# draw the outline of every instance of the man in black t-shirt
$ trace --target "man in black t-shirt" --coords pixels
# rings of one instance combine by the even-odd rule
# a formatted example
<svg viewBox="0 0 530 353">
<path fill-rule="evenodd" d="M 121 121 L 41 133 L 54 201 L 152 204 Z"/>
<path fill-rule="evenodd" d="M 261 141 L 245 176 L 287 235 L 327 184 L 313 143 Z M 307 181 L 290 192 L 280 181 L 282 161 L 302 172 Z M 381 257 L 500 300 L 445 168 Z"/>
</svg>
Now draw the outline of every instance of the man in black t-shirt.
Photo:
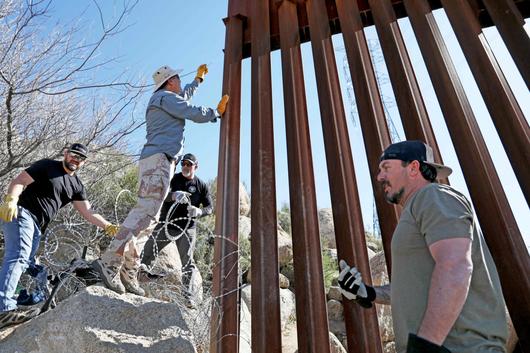
<svg viewBox="0 0 530 353">
<path fill-rule="evenodd" d="M 182 281 L 186 289 L 185 295 L 192 306 L 197 298 L 198 288 L 193 287 L 195 276 L 200 276 L 193 257 L 196 240 L 196 230 L 195 219 L 211 214 L 213 210 L 212 200 L 207 184 L 197 177 L 195 173 L 198 168 L 197 158 L 189 152 L 181 160 L 182 172 L 177 174 L 171 179 L 170 192 L 163 205 L 160 218 L 161 222 L 155 229 L 145 245 L 141 263 L 150 266 L 156 255 L 155 250 L 160 251 L 172 241 L 167 238 L 166 231 L 171 238 L 175 239 L 181 259 L 183 276 Z M 156 238 L 156 247 L 154 243 Z"/>
<path fill-rule="evenodd" d="M 87 200 L 85 188 L 75 172 L 84 165 L 89 150 L 84 144 L 74 143 L 64 151 L 64 159 L 60 161 L 45 159 L 37 161 L 13 179 L 8 187 L 7 194 L 3 202 L 0 206 L 0 218 L 3 222 L 5 249 L 4 257 L 0 271 L 0 328 L 25 321 L 30 319 L 38 314 L 38 310 L 24 310 L 17 309 L 17 301 L 13 297 L 22 273 L 27 269 L 35 267 L 35 255 L 39 245 L 39 241 L 49 223 L 53 220 L 60 208 L 72 202 L 75 209 L 89 222 L 104 229 L 108 235 L 114 235 L 117 231 L 118 227 L 105 220 L 102 216 L 92 211 L 90 204 Z"/>
</svg>

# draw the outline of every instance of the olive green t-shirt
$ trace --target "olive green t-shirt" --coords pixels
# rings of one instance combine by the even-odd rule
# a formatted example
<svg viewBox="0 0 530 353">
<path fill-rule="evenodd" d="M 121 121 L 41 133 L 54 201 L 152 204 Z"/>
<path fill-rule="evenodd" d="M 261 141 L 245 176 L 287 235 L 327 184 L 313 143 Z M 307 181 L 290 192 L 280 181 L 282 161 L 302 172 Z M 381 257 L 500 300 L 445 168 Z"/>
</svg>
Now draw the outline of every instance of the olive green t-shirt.
<svg viewBox="0 0 530 353">
<path fill-rule="evenodd" d="M 427 304 L 432 271 L 435 264 L 428 247 L 435 242 L 443 239 L 464 237 L 472 239 L 472 253 L 473 271 L 468 295 L 461 313 L 443 344 L 454 353 L 503 352 L 508 334 L 502 292 L 497 271 L 481 232 L 477 227 L 471 204 L 464 195 L 447 185 L 432 183 L 419 190 L 407 201 L 393 235 L 391 247 L 392 251 L 392 272 L 391 295 L 392 313 L 397 353 L 406 352 L 407 338 L 409 333 L 417 333 L 421 324 Z"/>
</svg>

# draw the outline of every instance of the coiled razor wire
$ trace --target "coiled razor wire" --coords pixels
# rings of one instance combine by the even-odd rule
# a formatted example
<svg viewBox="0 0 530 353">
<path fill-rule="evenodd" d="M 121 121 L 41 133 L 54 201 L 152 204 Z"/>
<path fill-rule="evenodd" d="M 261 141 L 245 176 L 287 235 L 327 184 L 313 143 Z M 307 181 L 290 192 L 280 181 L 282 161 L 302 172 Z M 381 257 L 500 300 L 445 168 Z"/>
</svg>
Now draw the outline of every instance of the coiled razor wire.
<svg viewBox="0 0 530 353">
<path fill-rule="evenodd" d="M 78 277 L 72 269 L 75 259 L 85 258 L 89 260 L 94 260 L 99 257 L 104 247 L 113 240 L 98 228 L 93 232 L 81 231 L 86 229 L 86 223 L 61 223 L 48 228 L 44 236 L 44 245 L 39 259 L 41 263 L 47 267 L 50 275 L 53 275 L 61 281 L 56 297 L 57 303 L 67 298 L 87 285 L 84 279 Z M 168 275 L 163 277 L 145 282 L 139 279 L 148 296 L 173 303 L 182 308 L 194 337 L 196 346 L 199 352 L 208 352 L 211 319 L 212 311 L 218 315 L 218 319 L 212 322 L 221 323 L 223 314 L 219 306 L 220 298 L 242 289 L 244 285 L 218 296 L 213 296 L 211 283 L 205 283 L 203 276 L 202 290 L 203 300 L 195 303 L 193 310 L 189 310 L 189 302 L 184 294 L 185 290 L 183 285 Z M 165 218 L 157 223 L 162 224 L 161 230 L 168 240 L 173 242 L 185 235 L 193 220 L 198 230 L 196 236 L 197 245 L 208 246 L 205 242 L 209 239 L 228 241 L 236 250 L 224 255 L 218 262 L 212 262 L 202 271 L 201 276 L 212 274 L 214 269 L 230 257 L 236 257 L 233 266 L 222 280 L 231 275 L 234 271 L 238 270 L 238 279 L 246 269 L 238 267 L 239 260 L 243 255 L 250 258 L 250 254 L 244 254 L 236 242 L 219 235 L 215 235 L 210 227 L 202 221 L 188 217 L 179 217 L 171 219 L 177 207 L 182 204 L 191 204 L 188 197 L 182 202 L 174 202 L 169 209 Z M 116 224 L 121 224 L 122 218 L 129 212 L 124 212 L 125 197 L 135 196 L 130 190 L 124 189 L 117 194 L 114 204 L 114 216 Z M 148 270 L 155 268 L 159 257 L 159 250 L 156 244 L 156 234 L 152 233 L 149 238 L 153 238 L 153 253 L 155 258 Z M 20 285 L 30 288 L 35 288 L 35 279 L 25 274 L 21 279 Z M 177 233 L 169 233 L 169 228 L 178 229 Z M 2 236 L 0 244 L 4 245 Z M 245 336 L 240 339 L 249 340 Z M 184 225 L 178 221 L 185 221 Z M 215 331 L 220 328 L 216 326 Z"/>
</svg>

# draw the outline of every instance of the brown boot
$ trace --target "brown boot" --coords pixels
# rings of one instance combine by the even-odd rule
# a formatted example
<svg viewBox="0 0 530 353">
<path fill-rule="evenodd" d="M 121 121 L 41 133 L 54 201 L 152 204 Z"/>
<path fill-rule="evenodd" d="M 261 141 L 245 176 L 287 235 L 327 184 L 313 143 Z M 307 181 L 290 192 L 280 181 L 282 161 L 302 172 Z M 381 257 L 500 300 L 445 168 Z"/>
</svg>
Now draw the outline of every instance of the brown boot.
<svg viewBox="0 0 530 353">
<path fill-rule="evenodd" d="M 92 262 L 92 267 L 99 275 L 106 287 L 120 294 L 125 293 L 125 289 L 123 284 L 121 282 L 118 273 L 120 271 L 119 267 L 110 265 L 100 259 Z"/>
<path fill-rule="evenodd" d="M 122 282 L 127 292 L 135 294 L 141 296 L 145 296 L 145 292 L 144 289 L 140 287 L 138 280 L 138 269 L 128 269 L 123 265 L 120 272 L 121 283 Z"/>
</svg>

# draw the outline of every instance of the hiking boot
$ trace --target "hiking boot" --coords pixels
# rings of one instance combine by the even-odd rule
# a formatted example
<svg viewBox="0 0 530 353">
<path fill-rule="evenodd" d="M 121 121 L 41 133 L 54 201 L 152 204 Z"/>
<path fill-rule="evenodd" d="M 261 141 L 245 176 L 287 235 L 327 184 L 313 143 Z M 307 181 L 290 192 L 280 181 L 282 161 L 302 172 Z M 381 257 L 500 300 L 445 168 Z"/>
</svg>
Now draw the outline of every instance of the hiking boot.
<svg viewBox="0 0 530 353">
<path fill-rule="evenodd" d="M 145 292 L 143 288 L 140 287 L 138 280 L 138 271 L 135 269 L 127 269 L 123 265 L 120 271 L 121 282 L 122 282 L 127 292 L 141 296 L 145 296 Z"/>
<path fill-rule="evenodd" d="M 106 287 L 120 294 L 125 294 L 125 286 L 121 283 L 119 273 L 120 270 L 119 267 L 105 264 L 100 258 L 92 263 L 92 266 L 102 280 Z"/>
<path fill-rule="evenodd" d="M 40 312 L 40 308 L 32 308 L 30 309 L 16 309 L 4 312 L 0 312 L 0 329 L 9 326 L 22 323 L 31 319 L 37 316 Z"/>
</svg>

